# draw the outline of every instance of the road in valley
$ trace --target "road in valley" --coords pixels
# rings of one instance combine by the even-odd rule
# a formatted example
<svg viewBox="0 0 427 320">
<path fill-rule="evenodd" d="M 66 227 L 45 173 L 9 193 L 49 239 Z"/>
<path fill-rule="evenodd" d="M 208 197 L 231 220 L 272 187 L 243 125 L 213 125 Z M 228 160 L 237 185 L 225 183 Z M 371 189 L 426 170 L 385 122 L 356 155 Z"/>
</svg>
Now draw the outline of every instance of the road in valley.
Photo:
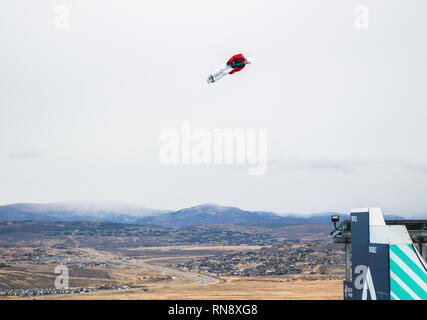
<svg viewBox="0 0 427 320">
<path fill-rule="evenodd" d="M 161 272 L 167 274 L 172 275 L 192 281 L 197 283 L 201 285 L 205 285 L 217 283 L 218 281 L 217 279 L 206 276 L 203 276 L 166 267 L 161 266 L 142 262 L 134 261 L 121 261 L 121 262 L 133 265 L 138 267 L 145 268 Z M 93 255 L 98 258 L 101 258 L 107 260 L 113 260 L 118 258 L 112 255 L 108 255 L 89 248 L 80 248 L 78 249 Z"/>
</svg>

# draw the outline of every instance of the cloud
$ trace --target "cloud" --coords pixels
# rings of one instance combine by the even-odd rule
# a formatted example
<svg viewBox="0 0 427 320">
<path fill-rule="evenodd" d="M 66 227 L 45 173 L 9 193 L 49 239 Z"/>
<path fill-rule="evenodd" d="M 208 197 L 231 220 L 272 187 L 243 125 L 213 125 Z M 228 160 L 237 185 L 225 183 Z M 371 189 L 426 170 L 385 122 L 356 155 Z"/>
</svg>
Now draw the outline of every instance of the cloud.
<svg viewBox="0 0 427 320">
<path fill-rule="evenodd" d="M 297 170 L 320 171 L 335 171 L 345 173 L 351 173 L 366 167 L 377 164 L 377 162 L 365 160 L 348 160 L 328 158 L 289 158 L 276 160 L 271 161 L 269 165 L 273 169 L 280 169 Z"/>
<path fill-rule="evenodd" d="M 29 160 L 38 158 L 42 158 L 44 156 L 41 152 L 33 150 L 26 150 L 28 151 L 14 152 L 9 154 L 9 158 L 14 159 L 25 160 Z"/>
<path fill-rule="evenodd" d="M 427 163 L 417 162 L 418 163 L 397 159 L 367 160 L 359 159 L 349 160 L 332 158 L 283 158 L 275 160 L 269 162 L 269 168 L 278 170 L 282 169 L 291 170 L 322 171 L 332 171 L 346 173 L 353 173 L 365 168 L 373 166 L 387 166 L 391 168 L 410 171 L 423 174 L 427 174 Z"/>
<path fill-rule="evenodd" d="M 408 170 L 417 172 L 418 173 L 427 173 L 427 164 L 417 163 L 419 164 L 409 163 L 406 163 L 402 164 L 402 166 L 403 168 Z"/>
</svg>

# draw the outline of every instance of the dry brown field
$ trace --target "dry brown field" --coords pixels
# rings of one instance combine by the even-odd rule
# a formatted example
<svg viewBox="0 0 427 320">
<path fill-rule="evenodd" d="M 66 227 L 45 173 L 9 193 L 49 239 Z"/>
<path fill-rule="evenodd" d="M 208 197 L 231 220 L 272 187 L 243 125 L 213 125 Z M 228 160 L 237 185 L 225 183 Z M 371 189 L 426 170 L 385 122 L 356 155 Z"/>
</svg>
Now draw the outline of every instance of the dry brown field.
<svg viewBox="0 0 427 320">
<path fill-rule="evenodd" d="M 147 293 L 136 290 L 131 290 L 118 293 L 112 292 L 95 293 L 86 295 L 78 295 L 63 297 L 45 297 L 45 299 L 101 299 L 122 299 L 131 300 L 135 299 L 142 300 L 151 299 L 170 300 L 193 299 L 212 300 L 216 299 L 227 300 L 245 299 L 256 300 L 342 300 L 342 280 L 294 280 L 279 278 L 269 278 L 226 278 L 227 282 L 201 286 L 174 286 L 150 289 Z"/>
</svg>

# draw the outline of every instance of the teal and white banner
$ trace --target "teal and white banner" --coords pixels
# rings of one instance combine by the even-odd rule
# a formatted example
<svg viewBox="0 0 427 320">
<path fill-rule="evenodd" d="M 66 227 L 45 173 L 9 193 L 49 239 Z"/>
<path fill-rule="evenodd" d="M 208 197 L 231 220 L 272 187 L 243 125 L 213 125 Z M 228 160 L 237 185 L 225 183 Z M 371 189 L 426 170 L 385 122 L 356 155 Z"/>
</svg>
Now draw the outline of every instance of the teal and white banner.
<svg viewBox="0 0 427 320">
<path fill-rule="evenodd" d="M 402 245 L 390 245 L 390 298 L 393 300 L 427 300 L 427 272 L 425 264 L 422 260 L 422 258 L 414 248 L 412 244 L 404 244 Z"/>
</svg>

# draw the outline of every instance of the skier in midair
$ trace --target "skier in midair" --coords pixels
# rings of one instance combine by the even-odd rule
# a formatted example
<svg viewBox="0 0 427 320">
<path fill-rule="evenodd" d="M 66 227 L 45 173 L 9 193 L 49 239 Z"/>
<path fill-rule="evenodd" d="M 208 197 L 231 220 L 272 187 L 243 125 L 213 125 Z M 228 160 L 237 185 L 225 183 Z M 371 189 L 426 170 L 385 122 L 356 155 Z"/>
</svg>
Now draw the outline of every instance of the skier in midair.
<svg viewBox="0 0 427 320">
<path fill-rule="evenodd" d="M 233 56 L 227 61 L 226 65 L 214 73 L 209 76 L 207 80 L 208 83 L 212 83 L 217 81 L 221 79 L 223 77 L 228 74 L 233 74 L 242 70 L 246 65 L 251 63 L 251 58 L 249 57 L 245 58 L 242 54 L 237 54 Z"/>
</svg>

